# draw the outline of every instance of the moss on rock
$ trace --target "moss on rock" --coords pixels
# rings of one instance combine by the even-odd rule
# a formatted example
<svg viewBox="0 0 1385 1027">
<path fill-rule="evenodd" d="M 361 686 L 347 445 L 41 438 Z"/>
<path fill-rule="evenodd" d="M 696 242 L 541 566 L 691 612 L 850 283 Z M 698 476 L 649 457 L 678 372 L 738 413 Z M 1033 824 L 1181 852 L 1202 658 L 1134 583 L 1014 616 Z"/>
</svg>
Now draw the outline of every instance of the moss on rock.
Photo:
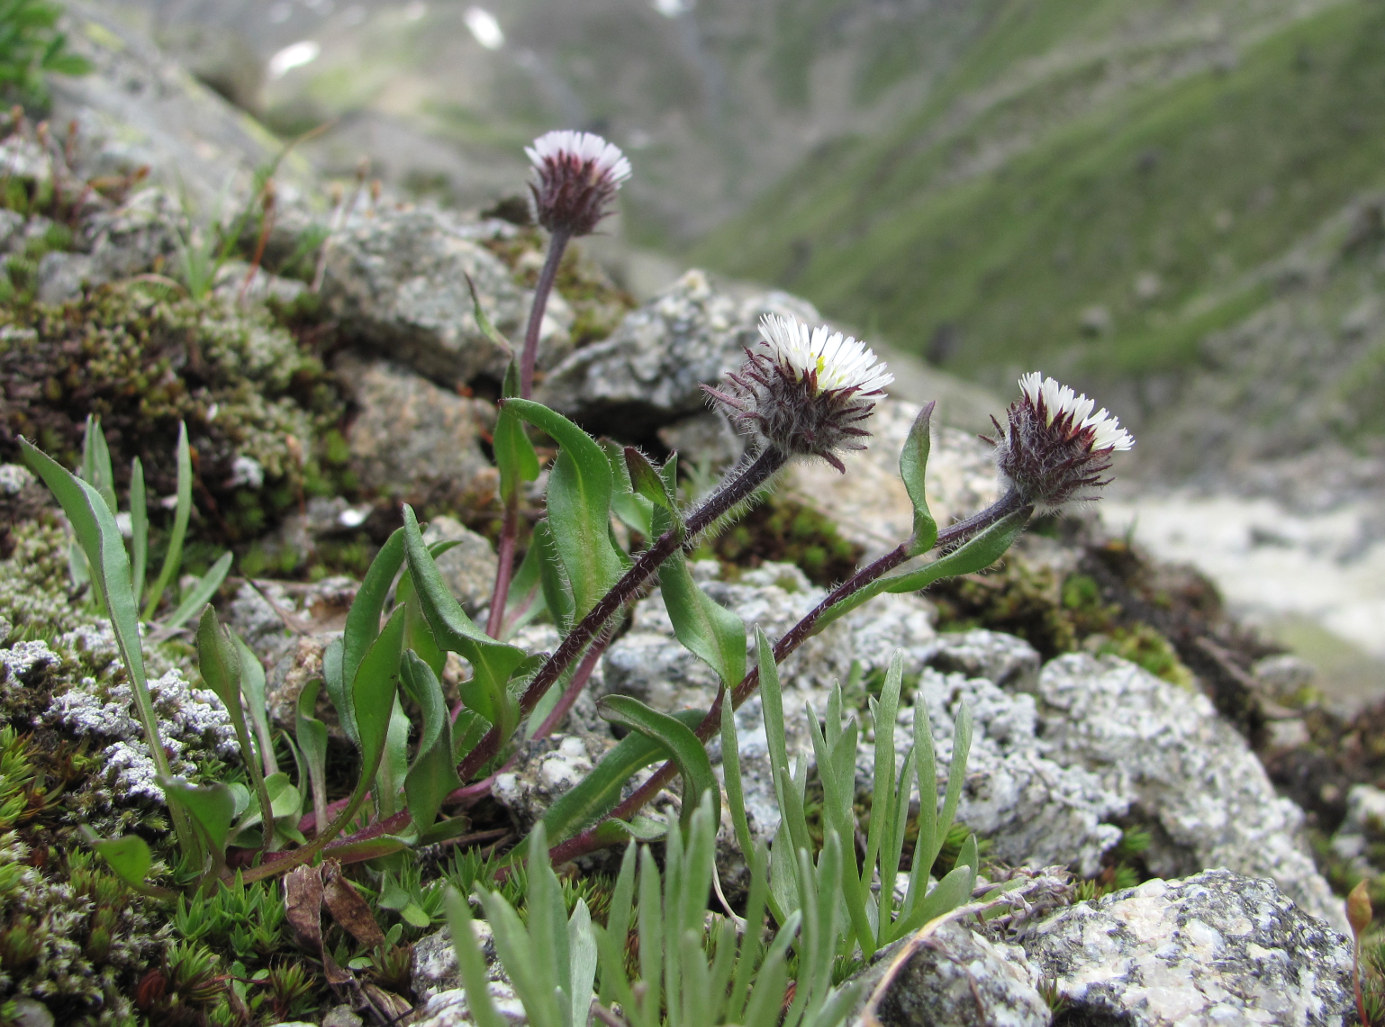
<svg viewBox="0 0 1385 1027">
<path fill-rule="evenodd" d="M 207 519 L 204 533 L 223 543 L 257 535 L 325 477 L 316 455 L 317 440 L 338 422 L 343 406 L 318 357 L 307 351 L 263 309 L 237 310 L 213 296 L 199 301 L 171 294 L 166 287 L 134 281 L 99 288 L 63 305 L 0 310 L 0 334 L 9 340 L 0 357 L 0 382 L 9 401 L 0 430 L 0 459 L 16 459 L 16 436 L 25 435 L 66 466 L 75 466 L 87 413 L 100 417 L 122 485 L 132 456 L 140 456 L 152 495 L 172 493 L 175 483 L 174 445 L 180 420 L 187 423 L 195 461 L 197 505 Z"/>
</svg>

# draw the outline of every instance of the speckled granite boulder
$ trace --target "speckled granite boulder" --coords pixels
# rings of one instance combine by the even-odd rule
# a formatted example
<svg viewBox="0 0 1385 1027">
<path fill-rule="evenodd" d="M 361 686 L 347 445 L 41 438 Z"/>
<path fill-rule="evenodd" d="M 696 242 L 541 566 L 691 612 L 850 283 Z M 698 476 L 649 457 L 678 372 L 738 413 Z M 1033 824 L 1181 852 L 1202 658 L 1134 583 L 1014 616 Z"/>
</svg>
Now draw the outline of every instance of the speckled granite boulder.
<svg viewBox="0 0 1385 1027">
<path fill-rule="evenodd" d="M 1071 654 L 1052 661 L 1044 667 L 1036 694 L 1045 750 L 1054 761 L 1081 766 L 1098 775 L 1105 786 L 1131 802 L 1130 816 L 1152 828 L 1152 842 L 1144 857 L 1152 872 L 1167 877 L 1180 876 L 1221 865 L 1251 876 L 1272 878 L 1306 911 L 1345 930 L 1342 906 L 1316 868 L 1303 829 L 1303 812 L 1290 800 L 1278 797 L 1263 767 L 1240 735 L 1218 715 L 1206 697 L 1175 687 L 1123 660 Z"/>
<path fill-rule="evenodd" d="M 932 934 L 925 945 L 916 946 L 874 1009 L 882 1027 L 1042 1027 L 1052 1022 L 1049 1010 L 1038 990 L 1039 972 L 1017 946 L 994 943 L 957 923 L 948 923 Z M 862 978 L 870 989 L 890 965 L 893 954 L 888 950 Z"/>
<path fill-rule="evenodd" d="M 471 401 L 420 376 L 399 365 L 381 360 L 369 361 L 350 356 L 338 362 L 337 372 L 353 391 L 360 411 L 346 433 L 353 464 L 363 487 L 389 497 L 417 503 L 426 498 L 445 501 L 486 494 L 497 481 L 494 470 L 481 451 L 478 429 L 482 415 Z"/>
<path fill-rule="evenodd" d="M 1271 1024 L 1280 1027 L 1324 1027 L 1343 1024 L 1354 1008 L 1351 987 L 1351 950 L 1347 939 L 1298 908 L 1272 883 L 1217 868 L 1180 881 L 1157 880 L 1064 910 L 1033 927 L 1021 944 L 1064 999 L 1071 1022 L 1117 1023 L 1131 1027 L 1195 1027 L 1232 1024 Z"/>
<path fill-rule="evenodd" d="M 603 430 L 621 425 L 651 428 L 705 411 L 706 403 L 700 384 L 716 382 L 725 371 L 741 365 L 744 348 L 760 337 L 756 326 L 764 313 L 775 312 L 817 321 L 817 314 L 806 301 L 775 291 L 740 300 L 714 285 L 705 273 L 693 269 L 645 306 L 631 312 L 609 338 L 577 351 L 554 368 L 543 383 L 536 397 L 562 412 Z"/>
<path fill-rule="evenodd" d="M 444 384 L 467 383 L 483 374 L 500 381 L 510 356 L 486 336 L 477 325 L 468 279 L 474 284 L 482 308 L 498 330 L 520 346 L 531 299 L 500 260 L 475 240 L 475 225 L 456 214 L 423 208 L 381 209 L 373 218 L 357 220 L 326 243 L 322 292 L 329 311 L 343 322 L 343 331 L 358 344 Z M 553 364 L 569 349 L 570 310 L 557 294 L 550 299 L 540 339 L 540 364 Z"/>
</svg>

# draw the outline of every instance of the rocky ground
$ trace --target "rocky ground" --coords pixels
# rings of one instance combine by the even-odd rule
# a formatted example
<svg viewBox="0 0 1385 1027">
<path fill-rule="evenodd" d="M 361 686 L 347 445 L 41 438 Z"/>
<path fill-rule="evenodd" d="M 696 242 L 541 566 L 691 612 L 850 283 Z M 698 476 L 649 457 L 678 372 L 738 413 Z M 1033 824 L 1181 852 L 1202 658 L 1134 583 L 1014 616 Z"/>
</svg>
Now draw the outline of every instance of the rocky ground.
<svg viewBox="0 0 1385 1027">
<path fill-rule="evenodd" d="M 402 1014 L 431 1027 L 465 1022 L 452 949 L 427 913 L 408 921 L 383 901 L 371 912 L 397 941 L 328 984 L 286 929 L 278 890 L 253 887 L 189 915 L 124 891 L 76 839 L 78 822 L 104 833 L 168 834 L 157 792 L 150 792 L 111 635 L 70 581 L 63 531 L 48 495 L 14 463 L 19 433 L 73 466 L 86 412 L 101 413 L 117 468 L 140 455 L 154 496 L 171 492 L 176 421 L 187 421 L 197 459 L 194 567 L 229 546 L 238 563 L 216 604 L 265 668 L 270 714 L 287 729 L 373 553 L 412 503 L 437 538 L 460 542 L 443 564 L 450 586 L 473 615 L 488 601 L 497 513 L 488 437 L 505 354 L 477 328 L 466 276 L 499 329 L 516 335 L 531 297 L 542 240 L 532 227 L 410 204 L 346 183 L 338 197 L 292 158 L 279 164 L 270 218 L 255 181 L 275 149 L 262 131 L 141 42 L 92 14 L 76 34 L 98 71 L 56 88 L 57 143 L 28 119 L 10 122 L 1 150 L 6 284 L 0 452 L 0 692 L 8 788 L 24 801 L 0 807 L 0 988 L 15 1023 L 306 1022 L 343 1027 Z M 1315 702 L 1308 668 L 1274 653 L 1229 616 L 1207 581 L 1075 520 L 1039 524 L 1000 568 L 920 595 L 885 596 L 831 626 L 784 665 L 789 752 L 810 753 L 809 730 L 837 681 L 858 682 L 848 701 L 856 716 L 895 651 L 904 653 L 908 698 L 892 728 L 901 749 L 927 729 L 946 775 L 957 712 L 965 703 L 976 723 L 958 818 L 983 841 L 988 880 L 1032 880 L 1029 904 L 987 924 L 963 922 L 889 955 L 864 973 L 889 976 L 885 1023 L 1339 1024 L 1355 1016 L 1343 886 L 1380 875 L 1380 709 L 1343 716 Z M 697 389 L 735 364 L 763 312 L 816 316 L 804 301 L 781 293 L 737 291 L 690 270 L 640 304 L 579 258 L 565 267 L 543 331 L 541 399 L 593 431 L 683 458 L 691 491 L 739 446 Z M 912 509 L 894 468 L 917 407 L 897 397 L 873 418 L 871 447 L 840 476 L 826 466 L 799 466 L 767 505 L 693 564 L 710 596 L 774 637 L 819 599 L 822 587 L 908 533 Z M 511 843 L 615 742 L 585 699 L 557 735 L 532 746 L 471 813 L 476 831 Z M 677 642 L 660 592 L 643 599 L 595 673 L 593 691 L 631 694 L 661 710 L 707 705 L 714 677 Z M 224 712 L 200 682 L 186 637 L 148 637 L 149 658 L 174 754 L 190 772 L 213 775 L 231 759 Z M 941 524 L 985 506 L 996 492 L 987 448 L 967 432 L 938 426 L 929 465 L 929 503 Z M 758 699 L 737 714 L 747 807 L 755 835 L 767 838 L 778 820 Z M 195 933 L 213 967 L 191 983 L 177 975 Z M 865 791 L 872 753 L 863 740 L 856 776 Z M 527 643 L 551 649 L 553 629 L 535 625 Z M 357 868 L 359 887 L 381 887 L 376 872 Z"/>
</svg>

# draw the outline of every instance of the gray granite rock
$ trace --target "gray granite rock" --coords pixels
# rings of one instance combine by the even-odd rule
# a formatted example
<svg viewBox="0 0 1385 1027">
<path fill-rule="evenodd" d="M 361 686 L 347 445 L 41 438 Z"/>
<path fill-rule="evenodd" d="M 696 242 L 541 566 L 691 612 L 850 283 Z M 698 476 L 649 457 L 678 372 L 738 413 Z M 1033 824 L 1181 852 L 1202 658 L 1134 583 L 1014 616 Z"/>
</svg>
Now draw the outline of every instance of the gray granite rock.
<svg viewBox="0 0 1385 1027">
<path fill-rule="evenodd" d="M 987 679 L 1008 692 L 1032 691 L 1037 684 L 1041 661 L 1038 652 L 1027 642 L 1015 636 L 984 630 L 973 630 L 963 632 L 939 634 L 926 658 L 929 665 L 939 671 Z"/>
<path fill-rule="evenodd" d="M 1152 880 L 1134 888 L 1068 908 L 1033 926 L 1019 941 L 1063 999 L 1071 1022 L 1123 1024 L 1132 1027 L 1193 1027 L 1232 1024 L 1272 1024 L 1278 1027 L 1313 1027 L 1343 1024 L 1354 1007 L 1351 988 L 1351 949 L 1347 939 L 1295 906 L 1273 883 L 1216 868 L 1181 881 Z"/>
<path fill-rule="evenodd" d="M 956 923 L 947 923 L 931 935 L 925 945 L 916 946 L 874 1009 L 882 1027 L 1046 1027 L 1052 1021 L 1049 1010 L 1038 990 L 1039 973 L 1020 947 L 993 942 Z M 893 960 L 896 947 L 885 951 L 862 977 L 868 991 L 873 989 Z"/>
<path fill-rule="evenodd" d="M 630 313 L 608 339 L 580 349 L 555 367 L 536 394 L 539 399 L 585 424 L 606 424 L 617 418 L 627 425 L 655 427 L 704 411 L 707 404 L 700 384 L 716 382 L 724 372 L 740 366 L 744 349 L 760 337 L 757 326 L 762 314 L 776 312 L 816 321 L 816 312 L 804 301 L 776 291 L 739 300 L 715 285 L 704 272 L 692 270 L 649 303 Z"/>
<path fill-rule="evenodd" d="M 608 736 L 604 739 L 589 735 L 555 734 L 525 745 L 507 770 L 496 775 L 491 791 L 496 800 L 505 808 L 521 833 L 525 833 L 544 815 L 557 799 L 568 792 L 586 777 L 615 742 Z"/>
<path fill-rule="evenodd" d="M 924 667 L 918 688 L 933 737 L 938 765 L 938 795 L 943 791 L 953 752 L 953 723 L 963 702 L 971 709 L 974 727 L 965 784 L 957 816 L 959 822 L 992 841 L 994 856 L 1011 864 L 1037 865 L 1066 864 L 1085 876 L 1094 875 L 1100 867 L 1102 857 L 1121 838 L 1121 830 L 1110 822 L 1123 812 L 1129 801 L 1084 767 L 1049 755 L 1043 745 L 1033 698 L 1004 691 L 986 679 L 943 673 Z M 900 709 L 896 730 L 896 749 L 912 744 L 919 729 L 915 705 Z M 858 759 L 858 779 L 867 781 L 873 753 L 864 745 Z"/>
<path fill-rule="evenodd" d="M 1204 696 L 1171 685 L 1126 661 L 1071 653 L 1044 666 L 1036 695 L 1045 753 L 1051 760 L 1091 770 L 1109 790 L 1128 799 L 1131 817 L 1150 828 L 1153 842 L 1143 856 L 1154 874 L 1173 878 L 1220 865 L 1251 876 L 1272 878 L 1306 911 L 1344 929 L 1342 906 L 1316 868 L 1303 830 L 1304 814 L 1292 801 L 1277 796 L 1263 767 L 1240 735 L 1220 717 Z"/>
<path fill-rule="evenodd" d="M 368 361 L 350 355 L 337 363 L 338 374 L 353 391 L 359 413 L 346 432 L 353 466 L 363 487 L 389 497 L 416 502 L 422 499 L 451 500 L 484 494 L 495 488 L 495 472 L 479 448 L 478 425 L 480 417 L 472 401 L 436 385 L 401 366 L 384 361 Z"/>
<path fill-rule="evenodd" d="M 477 324 L 467 278 L 474 284 L 482 307 L 496 328 L 519 348 L 532 296 L 518 285 L 509 270 L 465 230 L 460 216 L 424 208 L 382 209 L 372 218 L 360 218 L 326 242 L 322 294 L 328 310 L 342 321 L 343 332 L 360 345 L 444 384 L 467 383 L 484 374 L 498 381 L 503 375 L 510 355 L 486 337 Z M 569 349 L 570 312 L 557 294 L 550 300 L 540 338 L 540 366 L 552 365 Z"/>
<path fill-rule="evenodd" d="M 152 178 L 188 200 L 188 208 L 208 220 L 228 204 L 250 195 L 256 171 L 275 162 L 276 196 L 282 205 L 319 193 L 314 169 L 254 120 L 202 84 L 101 5 L 84 0 L 68 0 L 67 42 L 70 49 L 91 61 L 93 72 L 83 76 L 54 76 L 50 83 L 53 99 L 51 122 L 56 125 L 78 124 L 77 173 L 81 177 L 126 175 L 147 166 Z"/>
<path fill-rule="evenodd" d="M 80 237 L 74 240 L 75 252 L 49 252 L 40 260 L 38 296 L 41 302 L 54 304 L 77 298 L 83 289 L 121 280 L 162 267 L 176 269 L 181 238 L 189 230 L 187 220 L 178 202 L 162 188 L 146 187 L 133 192 L 120 206 L 91 213 L 83 223 Z"/>
<path fill-rule="evenodd" d="M 829 518 L 845 538 L 864 547 L 869 558 L 892 549 L 911 535 L 913 509 L 899 474 L 899 457 L 920 406 L 890 397 L 881 401 L 865 426 L 872 434 L 864 451 L 852 451 L 843 457 L 848 472 L 843 475 L 822 461 L 795 461 L 784 476 L 783 491 Z M 997 499 L 997 476 L 991 448 L 973 435 L 933 423 L 926 484 L 930 511 L 941 527 L 982 510 Z"/>
<path fill-rule="evenodd" d="M 476 1021 L 471 1017 L 463 988 L 435 994 L 419 1009 L 412 1014 L 411 1027 L 473 1027 Z M 492 1001 L 503 1022 L 517 1025 L 528 1024 L 528 1019 L 512 987 L 505 983 L 492 981 L 487 985 Z"/>
</svg>

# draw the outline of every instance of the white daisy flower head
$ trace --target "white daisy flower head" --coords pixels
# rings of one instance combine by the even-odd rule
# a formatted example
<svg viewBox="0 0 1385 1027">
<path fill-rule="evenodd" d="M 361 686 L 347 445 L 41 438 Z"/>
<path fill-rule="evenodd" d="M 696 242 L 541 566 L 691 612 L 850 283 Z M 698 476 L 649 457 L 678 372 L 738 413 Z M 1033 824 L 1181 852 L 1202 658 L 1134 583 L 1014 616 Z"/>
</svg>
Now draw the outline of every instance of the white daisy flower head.
<svg viewBox="0 0 1385 1027">
<path fill-rule="evenodd" d="M 859 440 L 870 436 L 861 425 L 894 377 L 864 344 L 826 326 L 810 327 L 794 318 L 769 314 L 760 323 L 761 340 L 755 349 L 746 349 L 747 360 L 737 372 L 728 374 L 725 391 L 702 386 L 711 398 L 726 407 L 733 421 L 758 435 L 764 442 L 788 454 L 819 456 L 840 471 L 846 470 L 836 451 L 865 448 Z"/>
<path fill-rule="evenodd" d="M 530 185 L 536 221 L 550 231 L 565 231 L 574 236 L 590 234 L 600 220 L 610 213 L 610 206 L 620 186 L 631 174 L 631 165 L 618 147 L 595 134 L 568 130 L 546 132 L 525 150 L 533 166 L 534 178 Z"/>
<path fill-rule="evenodd" d="M 1021 399 L 1010 406 L 1004 427 L 993 417 L 997 436 L 984 438 L 996 446 L 996 458 L 1003 480 L 1029 504 L 1041 512 L 1054 510 L 1068 502 L 1096 499 L 1100 488 L 1108 483 L 1112 453 L 1131 449 L 1135 440 L 1104 407 L 1094 413 L 1095 401 L 1050 378 L 1033 371 L 1020 378 Z"/>
</svg>

